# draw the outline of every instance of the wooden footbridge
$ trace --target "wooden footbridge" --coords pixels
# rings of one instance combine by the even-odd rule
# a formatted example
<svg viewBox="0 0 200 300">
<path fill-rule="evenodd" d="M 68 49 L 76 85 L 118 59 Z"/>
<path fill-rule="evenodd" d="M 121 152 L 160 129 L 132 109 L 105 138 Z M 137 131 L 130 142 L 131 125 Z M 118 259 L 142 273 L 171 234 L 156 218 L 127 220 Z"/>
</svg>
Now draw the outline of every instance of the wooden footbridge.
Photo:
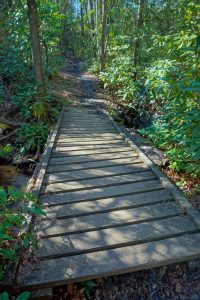
<svg viewBox="0 0 200 300">
<path fill-rule="evenodd" d="M 47 215 L 37 222 L 36 228 L 40 244 L 37 254 L 38 262 L 21 267 L 19 281 L 21 286 L 26 289 L 33 289 L 49 287 L 94 278 L 144 269 L 192 259 L 200 258 L 200 218 L 198 213 L 174 186 L 137 147 L 122 133 L 117 125 L 106 115 L 91 107 L 85 106 L 72 106 L 64 109 L 61 114 L 55 131 L 50 139 L 37 181 L 35 193 L 41 203 L 45 208 Z"/>
</svg>

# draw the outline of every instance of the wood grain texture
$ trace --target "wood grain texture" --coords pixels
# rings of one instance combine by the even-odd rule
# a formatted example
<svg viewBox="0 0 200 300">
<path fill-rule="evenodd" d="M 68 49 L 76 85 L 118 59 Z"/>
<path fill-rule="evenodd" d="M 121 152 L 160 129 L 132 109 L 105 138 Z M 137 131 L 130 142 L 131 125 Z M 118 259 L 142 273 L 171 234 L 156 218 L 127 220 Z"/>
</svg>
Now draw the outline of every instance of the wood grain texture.
<svg viewBox="0 0 200 300">
<path fill-rule="evenodd" d="M 154 174 L 150 171 L 147 171 L 143 170 L 143 171 L 135 173 L 130 174 L 118 175 L 108 176 L 89 179 L 85 179 L 72 181 L 67 181 L 61 180 L 64 182 L 58 182 L 54 181 L 53 183 L 50 183 L 45 186 L 42 187 L 41 194 L 46 194 L 64 192 L 76 191 L 91 188 L 101 188 L 109 186 L 117 185 L 121 186 L 120 185 L 124 183 L 133 182 L 148 181 L 156 178 Z"/>
<path fill-rule="evenodd" d="M 20 280 L 20 285 L 28 287 L 32 286 L 37 287 L 48 285 L 54 286 L 66 283 L 79 281 L 116 274 L 135 271 L 143 269 L 147 269 L 176 262 L 196 259 L 200 257 L 200 233 L 187 235 L 141 244 L 108 250 L 62 258 L 45 260 L 40 262 L 40 263 L 34 271 L 29 265 L 29 273 L 24 274 L 22 273 Z"/>
<path fill-rule="evenodd" d="M 63 164 L 67 164 L 86 162 L 93 161 L 95 162 L 99 160 L 112 160 L 117 158 L 136 157 L 138 156 L 137 153 L 132 152 L 134 151 L 129 150 L 130 151 L 126 151 L 117 153 L 105 153 L 93 155 L 87 155 L 73 156 L 73 155 L 62 158 L 50 158 L 49 163 L 49 165 Z"/>
<path fill-rule="evenodd" d="M 113 153 L 118 152 L 116 153 L 128 151 L 130 150 L 129 147 L 123 146 L 121 147 L 116 147 L 112 148 L 112 147 L 104 149 L 97 149 L 77 150 L 76 153 L 73 149 L 71 152 L 68 148 L 67 151 L 61 151 L 63 152 L 56 151 L 52 152 L 51 158 L 58 157 L 74 156 L 79 155 L 89 155 L 96 154 L 109 153 Z"/>
<path fill-rule="evenodd" d="M 44 220 L 40 221 L 37 227 L 37 231 L 39 235 L 44 237 L 51 236 L 57 236 L 66 234 L 70 234 L 84 231 L 88 231 L 105 228 L 128 224 L 132 224 L 146 221 L 150 221 L 155 219 L 159 219 L 180 214 L 181 212 L 175 203 L 168 203 L 156 204 L 149 206 L 135 208 L 125 209 L 94 215 L 90 215 L 73 218 L 73 217 L 65 219 L 56 219 Z"/>
<path fill-rule="evenodd" d="M 40 258 L 65 257 L 63 256 L 76 255 L 82 253 L 86 253 L 125 246 L 148 242 L 153 240 L 169 238 L 175 236 L 197 232 L 197 227 L 188 216 L 178 216 L 165 219 L 153 221 L 145 222 L 138 224 L 112 228 L 107 229 L 62 236 L 44 239 L 41 239 L 39 252 L 38 254 Z"/>
<path fill-rule="evenodd" d="M 119 166 L 109 167 L 95 168 L 83 170 L 77 170 L 65 172 L 59 172 L 50 174 L 46 174 L 46 175 L 43 181 L 43 184 L 48 184 L 57 182 L 70 181 L 77 180 L 90 179 L 98 177 L 111 176 L 118 175 L 122 175 L 130 173 L 145 171 L 150 170 L 146 166 L 145 164 L 141 163 L 137 164 L 131 164 Z"/>
<path fill-rule="evenodd" d="M 46 173 L 64 172 L 69 171 L 78 170 L 82 170 L 94 168 L 98 168 L 114 166 L 133 164 L 142 163 L 142 159 L 138 159 L 138 157 L 130 156 L 131 157 L 123 158 L 118 158 L 106 160 L 93 161 L 87 162 L 82 162 L 74 164 L 51 165 L 48 166 Z"/>
<path fill-rule="evenodd" d="M 40 203 L 43 205 L 51 205 L 67 203 L 72 203 L 84 201 L 103 199 L 110 197 L 121 196 L 131 194 L 143 193 L 142 192 L 155 190 L 162 189 L 163 187 L 159 182 L 159 180 L 151 180 L 151 181 L 132 183 L 126 183 L 119 186 L 112 186 L 101 188 L 95 188 L 87 190 L 75 191 L 49 195 L 44 195 L 40 196 Z"/>
<path fill-rule="evenodd" d="M 119 196 L 108 198 L 75 203 L 69 204 L 64 204 L 53 206 L 48 206 L 43 209 L 47 213 L 47 218 L 52 218 L 66 216 L 72 217 L 76 216 L 85 215 L 117 210 L 122 209 L 138 207 L 148 205 L 170 201 L 173 199 L 170 193 L 163 189 L 159 190 L 151 191 L 146 191 L 145 193 L 133 194 L 128 195 L 124 196 Z"/>
</svg>

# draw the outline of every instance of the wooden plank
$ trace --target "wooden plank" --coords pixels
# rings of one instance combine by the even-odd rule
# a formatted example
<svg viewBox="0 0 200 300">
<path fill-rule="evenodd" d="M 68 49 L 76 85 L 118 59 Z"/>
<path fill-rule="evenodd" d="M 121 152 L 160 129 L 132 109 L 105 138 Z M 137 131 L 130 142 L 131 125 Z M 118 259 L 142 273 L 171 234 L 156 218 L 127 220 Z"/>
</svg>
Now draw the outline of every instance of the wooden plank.
<svg viewBox="0 0 200 300">
<path fill-rule="evenodd" d="M 70 164 L 56 165 L 48 166 L 46 173 L 52 173 L 65 171 L 82 170 L 90 168 L 99 168 L 103 167 L 116 166 L 120 165 L 127 164 L 141 163 L 142 161 L 136 157 L 132 157 L 113 159 L 108 160 L 104 160 L 88 162 L 83 162 L 75 164 Z"/>
<path fill-rule="evenodd" d="M 46 174 L 46 175 L 43 181 L 43 185 L 56 182 L 69 181 L 84 179 L 90 179 L 98 177 L 110 176 L 117 175 L 122 175 L 135 172 L 149 170 L 149 168 L 145 166 L 147 165 L 140 163 L 142 164 L 134 164 L 111 167 L 107 167 L 96 169 L 76 170 L 68 172 L 59 172 L 51 174 Z"/>
<path fill-rule="evenodd" d="M 65 134 L 72 133 L 77 133 L 77 132 L 81 134 L 88 133 L 94 133 L 92 132 L 99 133 L 115 133 L 117 132 L 116 129 L 110 126 L 105 128 L 101 126 L 97 127 L 89 126 L 87 128 L 84 126 L 85 127 L 75 128 L 69 128 L 67 127 L 63 128 L 59 128 L 58 134 L 59 133 L 67 133 Z"/>
<path fill-rule="evenodd" d="M 147 243 L 108 250 L 74 256 L 41 261 L 36 270 L 32 270 L 30 265 L 28 266 L 30 270 L 28 275 L 23 273 L 23 267 L 21 270 L 20 285 L 28 287 L 34 286 L 36 287 L 48 285 L 58 285 L 66 283 L 82 281 L 89 279 L 111 275 L 136 271 L 183 261 L 198 259 L 200 256 L 200 233 L 193 234 L 187 235 Z"/>
<path fill-rule="evenodd" d="M 95 123 L 99 123 L 103 122 L 102 123 L 106 122 L 106 119 L 105 118 L 97 117 L 91 115 L 87 116 L 70 116 L 66 118 L 65 116 L 62 120 L 62 122 L 71 122 L 69 121 L 76 123 L 80 122 L 93 123 L 91 122 Z"/>
<path fill-rule="evenodd" d="M 154 240 L 170 238 L 176 236 L 184 234 L 193 233 L 197 231 L 197 227 L 188 216 L 183 216 L 179 216 L 153 221 L 119 227 L 75 234 L 44 239 L 41 239 L 40 242 L 38 254 L 39 258 L 54 258 L 72 255 L 76 255 L 82 253 L 86 253 L 114 248 L 123 247 L 130 245 L 132 245 L 149 242 Z"/>
<path fill-rule="evenodd" d="M 89 124 L 91 123 L 86 124 L 82 124 L 76 123 L 78 124 L 73 124 L 70 122 L 68 124 L 64 124 L 64 126 L 62 122 L 59 128 L 60 131 L 64 131 L 75 130 L 83 131 L 91 128 L 96 130 L 97 129 L 104 129 L 106 131 L 108 129 L 114 129 L 116 133 L 116 130 L 112 124 L 111 123 L 103 124 L 102 123 L 96 124 L 97 123 Z"/>
<path fill-rule="evenodd" d="M 96 145 L 88 145 L 70 146 L 66 145 L 60 146 L 55 146 L 53 149 L 52 153 L 59 152 L 75 151 L 73 152 L 76 153 L 77 151 L 88 150 L 108 149 L 112 148 L 119 148 L 117 147 L 123 148 L 127 148 L 127 144 L 125 143 L 123 143 L 119 142 L 121 143 L 106 144 L 100 145 L 102 144 Z"/>
<path fill-rule="evenodd" d="M 105 213 L 95 214 L 84 216 L 76 217 L 72 217 L 64 219 L 55 219 L 43 220 L 38 223 L 37 227 L 37 231 L 38 235 L 44 237 L 64 235 L 69 234 L 100 229 L 114 227 L 116 226 L 140 223 L 146 221 L 150 222 L 152 220 L 160 219 L 174 216 L 179 215 L 181 212 L 177 205 L 172 202 L 168 202 L 164 203 L 148 206 L 118 210 Z"/>
<path fill-rule="evenodd" d="M 48 219 L 49 218 L 67 216 L 78 216 L 90 214 L 94 213 L 107 212 L 113 210 L 125 209 L 155 204 L 163 202 L 171 201 L 172 199 L 170 193 L 163 189 L 163 190 L 150 191 L 146 191 L 145 193 L 125 195 L 126 196 L 119 196 L 108 198 L 102 199 L 83 202 L 74 203 L 70 204 L 63 204 L 55 206 L 45 207 L 44 210 L 47 214 Z"/>
<path fill-rule="evenodd" d="M 90 133 L 86 134 L 76 133 L 78 134 L 58 134 L 57 137 L 57 141 L 59 141 L 64 140 L 68 142 L 71 141 L 76 141 L 76 142 L 81 140 L 88 141 L 88 142 L 93 140 L 93 141 L 114 139 L 121 140 L 121 138 L 118 134 L 110 133 L 99 133 L 95 134 Z"/>
<path fill-rule="evenodd" d="M 87 156 L 87 155 L 78 156 L 74 156 L 61 158 L 50 158 L 49 163 L 49 165 L 64 164 L 72 164 L 90 161 L 106 160 L 112 160 L 117 158 L 136 157 L 137 157 L 137 154 L 130 150 L 130 151 L 115 153 L 108 154 L 106 153 Z"/>
<path fill-rule="evenodd" d="M 61 128 L 64 128 L 72 126 L 73 127 L 79 126 L 82 127 L 87 126 L 85 127 L 98 126 L 112 126 L 112 124 L 108 121 L 110 120 L 105 121 L 107 120 L 102 121 L 104 120 L 97 121 L 99 120 L 84 120 L 86 121 L 78 120 L 76 121 L 72 119 L 70 120 L 66 120 L 68 121 L 62 120 L 61 124 Z"/>
<path fill-rule="evenodd" d="M 101 177 L 90 179 L 86 179 L 70 181 L 57 182 L 51 183 L 47 185 L 42 187 L 41 194 L 48 194 L 52 193 L 65 192 L 81 190 L 91 188 L 100 188 L 113 185 L 119 185 L 123 183 L 134 182 L 146 181 L 151 180 L 156 178 L 155 174 L 151 171 L 142 171 L 142 172 L 127 174 L 121 175 L 117 175 Z"/>
<path fill-rule="evenodd" d="M 89 140 L 90 141 L 80 139 L 75 141 L 74 139 L 69 139 L 71 140 L 62 141 L 64 140 L 59 141 L 55 141 L 55 144 L 53 145 L 62 146 L 81 146 L 94 145 L 98 146 L 97 145 L 117 144 L 121 143 L 124 144 L 124 141 L 121 139 L 117 139 L 101 140 L 93 140 L 95 139 Z"/>
<path fill-rule="evenodd" d="M 60 193 L 61 194 L 46 195 L 40 196 L 40 203 L 43 205 L 52 205 L 72 203 L 84 201 L 103 199 L 113 197 L 126 195 L 131 194 L 141 193 L 146 191 L 150 191 L 162 189 L 163 187 L 162 186 L 159 182 L 159 180 L 154 180 L 150 181 L 133 183 L 123 184 L 119 186 L 112 186 L 101 188 L 97 188 L 93 189 L 70 192 Z"/>
<path fill-rule="evenodd" d="M 63 151 L 61 152 L 57 151 L 53 151 L 51 157 L 51 158 L 56 157 L 63 157 L 81 155 L 92 155 L 97 154 L 108 153 L 123 152 L 128 151 L 131 149 L 128 147 L 113 147 L 115 148 L 109 147 L 111 148 L 101 149 L 95 149 L 83 150 L 79 150 L 75 152 L 74 150 L 71 151 L 67 149 L 67 151 Z"/>
</svg>

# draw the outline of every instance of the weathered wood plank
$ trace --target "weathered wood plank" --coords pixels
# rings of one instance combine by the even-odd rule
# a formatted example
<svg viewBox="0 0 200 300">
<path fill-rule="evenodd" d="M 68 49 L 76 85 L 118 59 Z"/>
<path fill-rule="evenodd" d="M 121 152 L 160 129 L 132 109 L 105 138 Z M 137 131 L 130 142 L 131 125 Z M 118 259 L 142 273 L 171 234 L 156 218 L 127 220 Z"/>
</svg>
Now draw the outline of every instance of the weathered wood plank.
<svg viewBox="0 0 200 300">
<path fill-rule="evenodd" d="M 41 194 L 46 194 L 63 192 L 74 191 L 91 188 L 100 188 L 113 185 L 119 185 L 123 183 L 134 182 L 145 181 L 149 181 L 156 178 L 155 174 L 151 171 L 144 171 L 144 170 L 141 172 L 121 175 L 117 175 L 101 177 L 90 179 L 86 179 L 70 181 L 57 182 L 51 183 L 47 185 L 42 187 Z"/>
<path fill-rule="evenodd" d="M 63 129 L 59 128 L 58 134 L 76 134 L 74 133 L 84 134 L 89 133 L 87 134 L 97 133 L 102 134 L 113 133 L 117 133 L 116 129 L 112 127 L 102 128 L 101 125 L 98 129 L 98 127 L 94 128 L 95 127 L 91 126 L 87 128 L 86 129 L 84 125 L 84 128 L 67 128 L 67 127 Z"/>
<path fill-rule="evenodd" d="M 94 146 L 101 145 L 116 144 L 123 143 L 124 145 L 124 141 L 121 139 L 112 139 L 106 140 L 108 139 L 102 140 L 96 140 L 92 139 L 88 141 L 86 140 L 83 141 L 82 139 L 75 140 L 69 139 L 71 140 L 62 141 L 64 140 L 59 141 L 55 141 L 55 146 L 81 146 L 94 145 Z"/>
<path fill-rule="evenodd" d="M 110 176 L 115 175 L 121 175 L 142 171 L 149 170 L 149 168 L 144 164 L 140 163 L 140 164 L 125 165 L 112 167 L 108 167 L 92 169 L 80 170 L 76 170 L 68 172 L 59 172 L 51 174 L 46 174 L 45 178 L 44 179 L 43 184 L 47 184 L 56 182 L 69 181 L 84 179 L 90 179 L 98 177 Z"/>
<path fill-rule="evenodd" d="M 96 145 L 87 145 L 71 146 L 67 145 L 59 146 L 54 146 L 52 153 L 59 152 L 63 152 L 74 151 L 74 153 L 77 153 L 77 151 L 89 150 L 93 150 L 104 149 L 104 150 L 112 148 L 112 149 L 117 148 L 127 148 L 127 144 L 125 143 L 114 143 L 112 144 L 106 144 L 100 145 L 102 144 Z"/>
<path fill-rule="evenodd" d="M 40 196 L 40 203 L 43 205 L 47 205 L 64 204 L 78 202 L 83 201 L 96 200 L 100 199 L 113 197 L 120 196 L 137 193 L 141 193 L 146 191 L 150 191 L 157 190 L 162 188 L 162 186 L 159 182 L 159 180 L 154 180 L 150 181 L 133 183 L 123 184 L 119 186 L 111 186 L 102 188 L 98 188 L 71 192 L 59 193 L 61 194 L 46 195 Z"/>
<path fill-rule="evenodd" d="M 107 160 L 111 159 L 112 160 L 118 158 L 135 157 L 139 156 L 137 154 L 130 150 L 129 151 L 116 153 L 110 153 L 112 154 L 106 153 L 93 155 L 87 156 L 88 155 L 66 157 L 62 158 L 50 158 L 49 163 L 49 165 L 64 164 L 70 164 L 93 161 L 103 160 Z"/>
<path fill-rule="evenodd" d="M 97 126 L 95 127 L 99 126 L 97 127 L 106 126 L 114 126 L 108 121 L 110 120 L 105 121 L 101 120 L 102 121 L 95 120 L 91 121 L 87 121 L 79 120 L 75 121 L 73 119 L 66 121 L 62 121 L 60 128 L 68 128 L 68 126 L 76 127 L 80 126 L 82 128 L 86 126 L 86 127 Z"/>
<path fill-rule="evenodd" d="M 47 173 L 52 173 L 66 171 L 81 170 L 95 168 L 107 167 L 112 166 L 116 166 L 126 164 L 134 164 L 141 163 L 142 161 L 136 157 L 132 157 L 134 156 L 131 157 L 106 160 L 94 161 L 77 163 L 75 164 L 70 164 L 56 165 L 48 166 L 46 174 Z"/>
<path fill-rule="evenodd" d="M 55 206 L 45 207 L 44 210 L 47 214 L 48 219 L 49 218 L 67 216 L 74 216 L 72 217 L 96 213 L 105 212 L 113 210 L 125 209 L 149 205 L 171 201 L 172 197 L 168 191 L 164 190 L 159 190 L 137 194 L 132 194 L 124 196 L 119 196 L 108 198 L 98 200 L 94 200 L 69 204 L 63 204 Z"/>
<path fill-rule="evenodd" d="M 89 124 L 91 123 L 86 124 L 82 124 L 76 123 L 78 124 L 73 124 L 70 122 L 68 123 L 63 125 L 63 122 L 59 128 L 60 131 L 64 131 L 74 130 L 84 131 L 88 129 L 90 130 L 91 128 L 94 129 L 100 129 L 106 131 L 108 129 L 114 129 L 116 133 L 116 130 L 112 124 L 111 123 L 103 124 L 102 123 L 96 124 L 97 123 Z"/>
<path fill-rule="evenodd" d="M 165 202 L 167 203 L 156 204 L 149 206 L 139 207 L 135 208 L 125 209 L 103 213 L 90 215 L 77 217 L 72 217 L 64 219 L 56 219 L 42 220 L 37 226 L 37 231 L 40 236 L 45 237 L 52 236 L 56 236 L 75 233 L 100 229 L 112 227 L 137 223 L 159 219 L 179 215 L 181 211 L 175 203 L 169 202 Z"/>
<path fill-rule="evenodd" d="M 198 230 L 197 226 L 193 223 L 189 217 L 180 215 L 180 216 L 137 224 L 94 231 L 76 234 L 43 239 L 40 240 L 38 255 L 41 258 L 52 258 L 61 257 L 83 253 L 98 251 L 125 246 L 149 242 L 154 240 L 170 238 L 176 236 L 184 234 L 193 233 Z"/>
<path fill-rule="evenodd" d="M 82 134 L 81 133 L 73 134 L 67 133 L 69 134 L 57 134 L 57 141 L 65 140 L 68 141 L 80 141 L 80 139 L 86 141 L 90 141 L 95 140 L 93 141 L 104 140 L 108 139 L 106 140 L 112 139 L 121 140 L 121 138 L 118 134 L 110 133 L 98 133 L 94 134 L 90 133 Z"/>
<path fill-rule="evenodd" d="M 109 147 L 111 148 L 101 149 L 95 149 L 83 150 L 79 150 L 75 152 L 74 151 L 74 150 L 71 151 L 67 149 L 67 151 L 63 151 L 61 152 L 57 151 L 53 151 L 51 157 L 51 158 L 56 157 L 65 157 L 69 156 L 84 155 L 90 155 L 97 154 L 108 153 L 123 152 L 128 151 L 131 149 L 128 147 L 113 147 L 115 148 Z"/>
<path fill-rule="evenodd" d="M 21 269 L 20 285 L 29 287 L 33 286 L 56 285 L 77 281 L 81 281 L 98 277 L 102 277 L 108 275 L 118 274 L 151 268 L 172 263 L 196 259 L 200 257 L 200 233 L 195 233 L 197 234 L 186 235 L 178 237 L 151 242 L 137 245 L 96 252 L 69 257 L 41 261 L 36 270 L 31 270 L 31 266 L 28 266 L 30 270 L 29 274 L 24 274 Z"/>
</svg>

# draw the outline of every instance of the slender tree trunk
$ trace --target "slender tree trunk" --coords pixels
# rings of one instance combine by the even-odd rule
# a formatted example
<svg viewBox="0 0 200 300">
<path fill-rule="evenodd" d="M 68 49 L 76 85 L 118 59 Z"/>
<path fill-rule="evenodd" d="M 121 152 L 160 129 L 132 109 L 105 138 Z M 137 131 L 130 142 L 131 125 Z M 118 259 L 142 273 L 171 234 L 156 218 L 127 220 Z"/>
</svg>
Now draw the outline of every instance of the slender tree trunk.
<svg viewBox="0 0 200 300">
<path fill-rule="evenodd" d="M 145 0 L 139 0 L 138 7 L 137 21 L 136 25 L 136 29 L 139 35 L 139 32 L 141 29 L 143 25 L 143 19 L 145 4 Z M 135 42 L 135 44 L 133 54 L 134 66 L 136 67 L 138 63 L 139 54 L 140 48 L 140 38 L 138 37 Z"/>
<path fill-rule="evenodd" d="M 61 19 L 61 31 L 60 42 L 60 46 L 61 54 L 65 57 L 67 57 L 67 42 L 68 42 L 66 34 L 67 22 L 66 12 L 67 10 L 67 1 L 65 0 L 60 0 L 60 6 L 59 10 L 60 14 L 66 15 L 65 16 L 65 17 Z"/>
<path fill-rule="evenodd" d="M 95 0 L 90 0 L 90 10 L 92 11 L 91 18 L 91 36 L 93 44 L 93 57 L 96 58 L 97 56 L 96 46 L 95 39 L 95 27 L 94 12 L 94 3 L 93 1 Z"/>
<path fill-rule="evenodd" d="M 46 87 L 45 82 L 43 69 L 42 65 L 41 50 L 40 42 L 39 31 L 38 19 L 36 1 L 34 0 L 27 0 L 28 10 L 28 15 L 30 30 L 31 45 L 32 51 L 32 58 L 35 76 L 36 83 L 40 88 L 43 97 L 46 93 Z"/>
<path fill-rule="evenodd" d="M 98 26 L 99 22 L 98 24 L 99 20 L 99 13 L 98 2 L 99 4 L 98 0 L 96 0 L 95 5 L 95 10 L 96 20 L 95 18 L 96 24 L 96 43 L 97 53 L 97 57 L 100 56 L 99 47 L 99 37 Z"/>
<path fill-rule="evenodd" d="M 83 4 L 81 1 L 81 8 L 80 6 L 81 10 L 81 26 L 82 38 L 84 39 L 85 34 L 84 29 L 84 15 Z"/>
<path fill-rule="evenodd" d="M 106 17 L 107 11 L 107 0 L 102 0 L 102 30 L 101 43 L 101 47 L 100 62 L 101 62 L 100 66 L 101 70 L 103 70 L 105 66 L 105 51 L 106 47 L 105 49 L 106 32 L 106 19 L 107 15 Z"/>
</svg>

